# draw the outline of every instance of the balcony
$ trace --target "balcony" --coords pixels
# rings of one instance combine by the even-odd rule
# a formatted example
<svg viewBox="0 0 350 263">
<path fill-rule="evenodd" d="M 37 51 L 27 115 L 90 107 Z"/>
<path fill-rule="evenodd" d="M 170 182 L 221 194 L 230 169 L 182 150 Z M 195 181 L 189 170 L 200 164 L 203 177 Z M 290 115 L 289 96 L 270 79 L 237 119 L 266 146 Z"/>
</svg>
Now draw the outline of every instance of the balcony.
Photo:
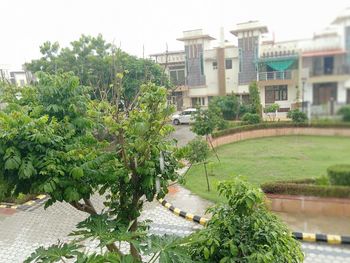
<svg viewBox="0 0 350 263">
<path fill-rule="evenodd" d="M 291 80 L 292 78 L 292 74 L 290 70 L 286 71 L 281 71 L 263 72 L 259 72 L 258 75 L 258 81 L 262 81 L 277 80 Z"/>
<path fill-rule="evenodd" d="M 344 66 L 334 67 L 324 67 L 312 68 L 314 69 L 310 72 L 310 76 L 312 77 L 323 76 L 331 76 L 342 75 L 346 75 L 350 74 L 350 67 L 346 65 L 342 65 Z"/>
</svg>

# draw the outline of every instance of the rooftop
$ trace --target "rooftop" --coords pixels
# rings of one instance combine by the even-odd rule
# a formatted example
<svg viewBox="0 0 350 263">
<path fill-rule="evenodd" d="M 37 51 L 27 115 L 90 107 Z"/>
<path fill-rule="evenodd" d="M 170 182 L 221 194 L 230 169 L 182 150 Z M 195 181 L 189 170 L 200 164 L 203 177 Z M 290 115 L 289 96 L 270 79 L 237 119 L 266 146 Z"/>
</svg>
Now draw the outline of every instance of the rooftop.
<svg viewBox="0 0 350 263">
<path fill-rule="evenodd" d="M 236 36 L 241 32 L 253 30 L 258 30 L 262 33 L 267 33 L 268 31 L 268 30 L 267 26 L 263 25 L 258 21 L 247 21 L 249 22 L 240 23 L 236 25 L 235 29 L 231 30 L 230 32 L 234 35 Z"/>
<path fill-rule="evenodd" d="M 342 22 L 346 20 L 350 20 L 350 7 L 347 8 L 340 13 L 332 23 L 333 24 L 337 24 Z"/>
</svg>

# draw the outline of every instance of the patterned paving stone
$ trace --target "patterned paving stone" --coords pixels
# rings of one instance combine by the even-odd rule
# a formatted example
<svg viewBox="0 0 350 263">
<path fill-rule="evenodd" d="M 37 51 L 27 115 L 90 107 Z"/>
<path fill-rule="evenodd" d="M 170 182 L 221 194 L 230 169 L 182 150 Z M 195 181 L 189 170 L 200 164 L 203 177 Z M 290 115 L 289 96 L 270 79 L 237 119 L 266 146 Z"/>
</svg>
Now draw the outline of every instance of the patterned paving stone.
<svg viewBox="0 0 350 263">
<path fill-rule="evenodd" d="M 70 239 L 66 236 L 75 228 L 76 223 L 84 219 L 86 214 L 78 211 L 69 205 L 64 203 L 58 203 L 45 210 L 41 207 L 31 211 L 18 211 L 13 215 L 5 217 L 0 222 L 0 263 L 17 263 L 21 262 L 35 250 L 38 246 L 48 246 L 58 241 L 56 240 L 67 241 Z M 201 228 L 201 226 L 174 215 L 163 207 L 156 201 L 151 203 L 146 203 L 140 219 L 143 220 L 147 219 L 152 220 L 150 232 L 154 234 L 173 234 L 181 236 L 185 236 L 196 230 Z M 306 263 L 317 262 L 327 263 L 332 262 L 350 263 L 350 247 L 340 246 L 332 246 L 310 243 L 303 243 L 303 249 L 306 254 Z M 87 243 L 87 252 L 92 252 L 97 250 L 98 241 L 92 241 Z M 98 210 L 102 209 L 102 199 L 97 196 L 93 198 L 93 202 Z M 120 246 L 123 251 L 127 250 L 127 243 Z"/>
</svg>

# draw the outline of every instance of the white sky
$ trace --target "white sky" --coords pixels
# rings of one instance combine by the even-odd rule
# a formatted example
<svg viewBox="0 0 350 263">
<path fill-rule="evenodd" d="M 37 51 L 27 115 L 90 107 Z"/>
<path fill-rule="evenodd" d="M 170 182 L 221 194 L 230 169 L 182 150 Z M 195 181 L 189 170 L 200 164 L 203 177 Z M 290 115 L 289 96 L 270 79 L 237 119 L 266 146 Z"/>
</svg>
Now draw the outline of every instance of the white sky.
<svg viewBox="0 0 350 263">
<path fill-rule="evenodd" d="M 134 55 L 142 56 L 142 46 L 145 45 L 145 55 L 165 51 L 166 42 L 169 50 L 183 50 L 183 43 L 175 40 L 183 35 L 181 31 L 200 28 L 218 38 L 221 26 L 225 27 L 225 39 L 235 42 L 235 37 L 228 32 L 237 23 L 252 20 L 260 20 L 268 26 L 270 32 L 274 32 L 277 40 L 282 40 L 312 37 L 313 33 L 327 26 L 337 15 L 341 11 L 350 5 L 350 0 L 213 0 L 88 0 L 0 0 L 0 23 L 1 27 L 0 50 L 0 64 L 7 64 L 14 68 L 19 69 L 22 63 L 40 57 L 39 46 L 45 41 L 58 41 L 61 46 L 66 46 L 72 41 L 78 39 L 81 34 L 96 35 L 101 32 L 106 40 L 120 44 L 122 49 Z"/>
</svg>

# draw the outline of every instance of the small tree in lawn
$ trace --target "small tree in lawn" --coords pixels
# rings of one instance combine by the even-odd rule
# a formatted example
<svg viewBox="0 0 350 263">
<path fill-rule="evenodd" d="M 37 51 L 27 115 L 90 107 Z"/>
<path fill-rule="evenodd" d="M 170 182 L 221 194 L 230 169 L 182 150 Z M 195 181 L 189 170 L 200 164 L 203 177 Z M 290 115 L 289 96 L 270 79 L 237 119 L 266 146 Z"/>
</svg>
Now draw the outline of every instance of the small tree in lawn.
<svg viewBox="0 0 350 263">
<path fill-rule="evenodd" d="M 257 115 L 262 116 L 262 108 L 261 103 L 259 90 L 256 82 L 252 82 L 249 86 L 249 94 L 250 108 L 250 112 L 254 114 L 259 114 Z"/>
<path fill-rule="evenodd" d="M 190 162 L 191 166 L 190 167 L 194 164 L 198 164 L 202 163 L 204 168 L 206 178 L 207 186 L 208 191 L 210 191 L 209 179 L 208 176 L 206 164 L 207 164 L 206 161 L 208 157 L 209 153 L 209 148 L 207 142 L 202 139 L 202 138 L 198 136 L 194 140 L 190 141 L 186 147 L 186 159 Z"/>
<path fill-rule="evenodd" d="M 216 151 L 212 144 L 212 143 L 211 139 L 209 135 L 211 135 L 222 119 L 220 116 L 220 110 L 216 107 L 212 107 L 211 110 L 204 110 L 199 108 L 198 107 L 196 113 L 195 111 L 194 120 L 195 120 L 192 127 L 192 131 L 198 135 L 201 136 L 205 136 L 207 141 L 209 142 L 218 160 L 220 161 L 220 160 Z"/>
</svg>

